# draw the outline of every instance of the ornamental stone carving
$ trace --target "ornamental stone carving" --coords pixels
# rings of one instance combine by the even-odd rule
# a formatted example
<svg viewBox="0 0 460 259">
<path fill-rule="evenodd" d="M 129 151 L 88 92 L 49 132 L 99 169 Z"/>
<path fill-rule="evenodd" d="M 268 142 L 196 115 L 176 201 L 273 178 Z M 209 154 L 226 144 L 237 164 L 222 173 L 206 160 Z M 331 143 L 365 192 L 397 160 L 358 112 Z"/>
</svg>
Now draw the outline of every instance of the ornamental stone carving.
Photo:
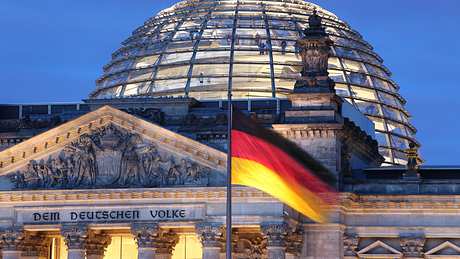
<svg viewBox="0 0 460 259">
<path fill-rule="evenodd" d="M 262 232 L 267 241 L 267 246 L 269 247 L 273 246 L 274 247 L 286 247 L 287 243 L 287 237 L 289 233 L 289 228 L 288 224 L 284 223 L 262 223 L 261 228 Z"/>
<path fill-rule="evenodd" d="M 179 236 L 175 233 L 171 231 L 162 231 L 158 237 L 156 241 L 156 249 L 157 253 L 162 254 L 166 254 L 171 255 L 175 247 L 179 240 Z"/>
<path fill-rule="evenodd" d="M 266 246 L 267 242 L 260 233 L 239 233 L 237 232 L 233 234 L 234 241 L 233 244 L 233 253 L 237 255 L 236 258 L 247 259 L 262 259 L 265 253 Z"/>
<path fill-rule="evenodd" d="M 25 237 L 25 236 L 24 232 L 22 228 L 13 227 L 7 229 L 1 230 L 0 237 L 0 245 L 2 250 L 7 251 L 16 251 L 20 250 L 20 246 Z"/>
<path fill-rule="evenodd" d="M 359 242 L 359 237 L 355 234 L 349 234 L 345 233 L 343 237 L 344 255 L 347 256 L 356 256 L 356 254 Z"/>
<path fill-rule="evenodd" d="M 286 252 L 290 253 L 297 256 L 301 254 L 304 242 L 304 232 L 303 228 L 300 226 L 295 229 L 295 230 L 288 234 L 286 241 L 287 245 Z"/>
<path fill-rule="evenodd" d="M 79 224 L 81 225 L 64 225 L 61 229 L 61 234 L 68 249 L 71 249 L 82 250 L 86 248 L 86 243 L 88 238 L 87 227 L 84 225 Z"/>
<path fill-rule="evenodd" d="M 96 255 L 103 256 L 105 253 L 106 249 L 111 242 L 111 239 L 109 235 L 105 234 L 98 234 L 90 233 L 86 242 L 86 254 L 89 255 Z"/>
<path fill-rule="evenodd" d="M 196 225 L 196 231 L 200 239 L 203 246 L 204 247 L 222 247 L 222 243 L 224 242 L 224 228 L 221 224 L 217 223 L 208 223 L 204 222 L 206 223 L 200 223 Z"/>
<path fill-rule="evenodd" d="M 400 240 L 400 243 L 402 251 L 405 257 L 423 257 L 423 251 L 425 243 L 425 237 L 421 236 L 402 236 Z"/>
<path fill-rule="evenodd" d="M 42 234 L 38 234 L 38 233 L 34 235 L 30 234 L 31 235 L 26 235 L 20 246 L 22 251 L 22 256 L 29 257 L 33 257 L 48 258 L 49 247 L 50 243 L 50 239 L 44 235 Z"/>
<path fill-rule="evenodd" d="M 151 248 L 155 247 L 155 242 L 159 235 L 159 233 L 160 229 L 158 224 L 156 223 L 149 223 L 151 224 L 143 223 L 135 223 L 131 225 L 131 231 L 134 236 L 135 239 L 138 246 L 138 247 L 143 248 Z"/>
<path fill-rule="evenodd" d="M 134 187 L 159 187 L 185 185 L 198 186 L 208 186 L 209 169 L 187 159 L 176 157 L 162 153 L 155 144 L 145 142 L 139 135 L 126 132 L 110 123 L 108 126 L 95 130 L 89 134 L 84 134 L 77 140 L 69 144 L 58 154 L 45 159 L 30 161 L 25 169 L 9 175 L 10 180 L 14 183 L 16 188 L 23 189 L 55 189 L 78 188 Z"/>
<path fill-rule="evenodd" d="M 322 24 L 322 20 L 315 10 L 309 19 L 309 26 L 305 29 L 303 37 L 296 42 L 296 48 L 300 53 L 303 65 L 302 72 L 301 70 L 302 79 L 297 81 L 295 85 L 295 90 L 307 87 L 313 87 L 317 86 L 330 88 L 334 86 L 333 81 L 328 76 L 328 60 L 331 53 L 331 47 L 333 43 L 328 36 Z"/>
</svg>

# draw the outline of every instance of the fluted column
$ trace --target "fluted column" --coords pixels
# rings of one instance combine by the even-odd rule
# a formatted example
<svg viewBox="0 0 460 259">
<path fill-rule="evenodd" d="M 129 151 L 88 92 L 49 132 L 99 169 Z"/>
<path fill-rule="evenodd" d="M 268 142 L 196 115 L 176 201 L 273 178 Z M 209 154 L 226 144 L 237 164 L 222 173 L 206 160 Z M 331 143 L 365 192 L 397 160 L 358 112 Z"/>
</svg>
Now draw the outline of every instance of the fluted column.
<svg viewBox="0 0 460 259">
<path fill-rule="evenodd" d="M 222 249 L 223 233 L 224 230 L 222 225 L 217 223 L 200 223 L 196 225 L 196 231 L 201 241 L 202 245 L 202 259 L 219 259 L 221 250 Z"/>
<path fill-rule="evenodd" d="M 1 253 L 2 255 L 2 259 L 19 259 L 21 256 L 21 250 L 20 246 L 25 237 L 24 232 L 21 228 L 11 227 L 13 228 L 4 229 L 0 234 L 0 244 L 2 249 Z"/>
<path fill-rule="evenodd" d="M 61 229 L 61 233 L 67 246 L 68 255 L 68 259 L 85 259 L 86 249 L 86 242 L 88 238 L 87 227 L 80 225 L 64 225 Z"/>
<path fill-rule="evenodd" d="M 138 248 L 138 259 L 156 259 L 156 252 L 157 248 L 154 242 L 157 240 L 160 230 L 158 224 L 154 223 L 150 224 L 142 223 L 136 223 L 131 225 L 131 231 L 136 241 Z"/>
<path fill-rule="evenodd" d="M 111 240 L 110 236 L 109 236 L 105 234 L 100 234 L 90 233 L 86 242 L 86 258 L 89 259 L 103 259 L 107 246 L 110 244 Z"/>
<path fill-rule="evenodd" d="M 22 258 L 25 259 L 47 259 L 48 257 L 50 243 L 50 239 L 45 235 L 38 233 L 34 233 L 36 234 L 30 234 L 26 235 L 21 245 L 22 251 Z"/>
<path fill-rule="evenodd" d="M 287 249 L 286 239 L 288 235 L 288 231 L 289 227 L 286 223 L 265 223 L 261 225 L 261 229 L 263 234 L 267 240 L 267 251 L 268 259 L 286 259 L 286 247 Z"/>
</svg>

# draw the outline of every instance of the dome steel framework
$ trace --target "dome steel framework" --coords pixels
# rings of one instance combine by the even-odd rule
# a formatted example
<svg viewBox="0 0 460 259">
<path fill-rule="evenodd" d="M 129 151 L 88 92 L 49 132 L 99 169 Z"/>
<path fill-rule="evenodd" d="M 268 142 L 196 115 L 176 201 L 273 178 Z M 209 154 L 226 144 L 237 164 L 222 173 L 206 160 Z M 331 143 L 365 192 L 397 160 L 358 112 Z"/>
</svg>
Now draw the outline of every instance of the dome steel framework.
<svg viewBox="0 0 460 259">
<path fill-rule="evenodd" d="M 374 122 L 381 153 L 385 158 L 387 164 L 406 164 L 406 157 L 403 151 L 408 148 L 410 142 L 416 143 L 415 136 L 416 129 L 409 122 L 410 115 L 404 108 L 405 100 L 398 92 L 399 87 L 391 78 L 391 72 L 383 65 L 383 61 L 362 36 L 333 14 L 314 4 L 298 0 L 247 0 L 241 1 L 209 0 L 191 1 L 180 2 L 147 20 L 144 25 L 135 30 L 132 36 L 123 42 L 123 46 L 113 54 L 111 62 L 104 67 L 104 75 L 97 80 L 97 87 L 89 98 L 111 98 L 137 96 L 188 96 L 203 100 L 226 98 L 227 85 L 231 79 L 234 99 L 254 99 L 259 98 L 282 99 L 292 90 L 296 80 L 300 76 L 301 60 L 295 43 L 308 23 L 309 16 L 315 8 L 322 17 L 323 25 L 334 44 L 332 48 L 332 56 L 329 60 L 329 75 L 336 83 L 336 92 L 341 96 L 354 105 Z"/>
</svg>

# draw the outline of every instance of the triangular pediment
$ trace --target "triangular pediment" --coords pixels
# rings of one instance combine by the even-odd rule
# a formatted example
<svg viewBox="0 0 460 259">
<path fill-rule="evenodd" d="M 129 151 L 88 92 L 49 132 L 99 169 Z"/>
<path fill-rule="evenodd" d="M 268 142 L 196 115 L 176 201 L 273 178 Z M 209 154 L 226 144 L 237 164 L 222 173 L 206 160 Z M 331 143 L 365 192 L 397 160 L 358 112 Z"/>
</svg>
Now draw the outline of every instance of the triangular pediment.
<svg viewBox="0 0 460 259">
<path fill-rule="evenodd" d="M 378 240 L 369 245 L 357 252 L 358 257 L 361 258 L 402 258 L 402 253 L 399 251 L 379 240 Z"/>
<path fill-rule="evenodd" d="M 0 184 L 6 185 L 2 189 L 10 183 L 10 188 L 31 189 L 47 189 L 124 187 L 163 187 L 183 185 L 201 186 L 218 185 L 224 180 L 226 155 L 222 152 L 164 128 L 108 106 L 105 106 L 57 127 L 1 152 L 0 159 Z"/>
<path fill-rule="evenodd" d="M 460 257 L 460 247 L 448 241 L 446 241 L 442 243 L 426 252 L 425 255 L 426 258 L 446 258 L 444 259 L 450 258 L 455 259 L 453 258 L 459 259 Z"/>
</svg>

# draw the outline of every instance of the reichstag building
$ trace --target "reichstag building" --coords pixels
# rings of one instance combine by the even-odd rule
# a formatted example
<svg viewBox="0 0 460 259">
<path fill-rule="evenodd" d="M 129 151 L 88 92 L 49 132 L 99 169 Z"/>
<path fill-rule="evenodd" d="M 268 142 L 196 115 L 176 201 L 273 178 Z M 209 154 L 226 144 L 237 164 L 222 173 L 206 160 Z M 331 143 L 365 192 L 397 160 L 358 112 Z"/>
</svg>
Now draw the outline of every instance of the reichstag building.
<svg viewBox="0 0 460 259">
<path fill-rule="evenodd" d="M 337 178 L 340 202 L 330 210 L 330 223 L 317 224 L 271 196 L 253 188 L 234 185 L 233 206 L 232 252 L 236 259 L 434 258 L 460 259 L 460 167 L 422 165 L 423 159 L 418 156 L 419 143 L 397 83 L 392 80 L 390 71 L 363 36 L 334 14 L 314 4 L 300 0 L 182 0 L 150 18 L 124 41 L 106 65 L 93 90 L 83 102 L 63 104 L 32 104 L 0 105 L 0 250 L 2 259 L 136 259 L 213 259 L 224 258 L 225 248 L 227 117 L 227 90 L 231 85 L 234 107 L 299 145 L 327 167 Z"/>
</svg>

